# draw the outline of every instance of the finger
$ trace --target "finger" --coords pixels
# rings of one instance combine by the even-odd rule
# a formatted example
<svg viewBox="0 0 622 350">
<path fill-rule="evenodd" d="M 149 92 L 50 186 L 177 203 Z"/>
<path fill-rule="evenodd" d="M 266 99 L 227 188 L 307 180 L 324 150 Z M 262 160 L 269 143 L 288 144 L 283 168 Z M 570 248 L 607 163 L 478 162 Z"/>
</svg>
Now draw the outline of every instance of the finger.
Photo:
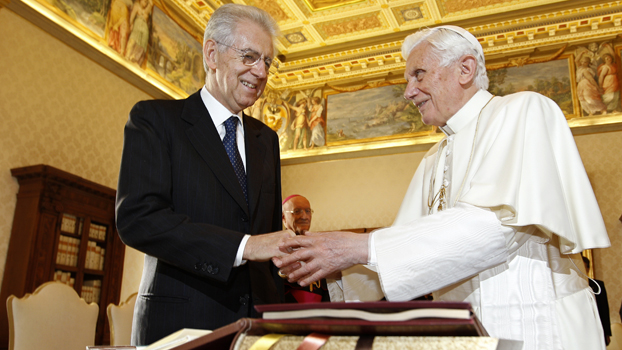
<svg viewBox="0 0 622 350">
<path fill-rule="evenodd" d="M 278 248 L 278 250 L 283 254 L 276 255 L 279 256 L 285 256 L 293 252 L 295 250 L 290 247 L 284 247 L 279 245 Z"/>
<path fill-rule="evenodd" d="M 289 238 L 284 239 L 283 241 L 279 243 L 279 247 L 284 247 L 295 248 L 308 245 L 312 242 L 306 237 L 301 235 L 295 235 L 295 233 L 294 232 L 294 236 Z"/>
<path fill-rule="evenodd" d="M 317 266 L 313 261 L 307 262 L 302 262 L 301 260 L 300 264 L 301 266 L 299 268 L 290 270 L 288 272 L 288 280 L 291 282 L 295 282 L 308 276 L 312 274 L 321 267 Z"/>
<path fill-rule="evenodd" d="M 301 264 L 297 262 L 293 264 L 288 266 L 286 266 L 284 267 L 279 270 L 282 274 L 288 275 L 302 267 L 302 264 Z"/>
<path fill-rule="evenodd" d="M 310 259 L 309 253 L 304 249 L 298 249 L 287 255 L 278 258 L 273 261 L 278 268 L 279 268 L 293 264 L 299 261 L 306 261 Z"/>
<path fill-rule="evenodd" d="M 305 287 L 316 281 L 317 281 L 321 280 L 324 276 L 325 275 L 322 271 L 318 271 L 311 275 L 308 275 L 298 281 L 298 284 L 303 287 Z"/>
</svg>

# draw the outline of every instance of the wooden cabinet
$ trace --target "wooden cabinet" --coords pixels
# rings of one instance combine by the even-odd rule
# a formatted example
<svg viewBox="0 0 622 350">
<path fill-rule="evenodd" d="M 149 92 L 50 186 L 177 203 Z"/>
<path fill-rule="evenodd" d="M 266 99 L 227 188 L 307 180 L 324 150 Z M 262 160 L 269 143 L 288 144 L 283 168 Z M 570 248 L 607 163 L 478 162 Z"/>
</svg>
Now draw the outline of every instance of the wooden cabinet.
<svg viewBox="0 0 622 350">
<path fill-rule="evenodd" d="M 57 279 L 71 285 L 86 301 L 98 302 L 99 308 L 95 344 L 109 344 L 109 332 L 106 317 L 106 308 L 109 303 L 119 303 L 125 247 L 117 233 L 114 220 L 115 190 L 46 165 L 38 165 L 12 169 L 11 173 L 20 183 L 0 297 L 0 348 L 8 348 L 8 321 L 5 301 L 11 294 L 21 297 L 32 292 L 43 283 Z"/>
</svg>

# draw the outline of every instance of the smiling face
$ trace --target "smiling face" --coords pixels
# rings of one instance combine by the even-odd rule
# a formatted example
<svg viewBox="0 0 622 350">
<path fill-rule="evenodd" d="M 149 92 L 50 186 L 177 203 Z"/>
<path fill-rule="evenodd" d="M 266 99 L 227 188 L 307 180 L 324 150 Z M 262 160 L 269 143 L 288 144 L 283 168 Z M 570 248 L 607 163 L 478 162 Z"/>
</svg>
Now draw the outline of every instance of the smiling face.
<svg viewBox="0 0 622 350">
<path fill-rule="evenodd" d="M 268 70 L 263 61 L 258 62 L 252 66 L 245 66 L 240 58 L 241 54 L 237 50 L 218 44 L 213 40 L 208 40 L 204 48 L 204 56 L 210 72 L 206 81 L 206 87 L 211 94 L 230 111 L 235 114 L 248 107 L 252 106 L 261 95 L 267 82 Z M 250 21 L 238 23 L 234 37 L 236 38 L 231 46 L 241 50 L 252 50 L 268 58 L 273 58 L 273 47 L 271 36 L 261 27 Z"/>
<path fill-rule="evenodd" d="M 449 119 L 464 105 L 462 101 L 464 92 L 460 80 L 461 71 L 460 62 L 455 62 L 446 67 L 441 67 L 437 58 L 430 53 L 431 45 L 424 41 L 413 48 L 407 59 L 405 74 L 407 85 L 404 96 L 407 100 L 411 100 L 418 108 L 422 116 L 422 120 L 426 125 L 444 126 Z"/>
<path fill-rule="evenodd" d="M 306 213 L 311 210 L 309 201 L 304 196 L 294 196 L 283 205 L 283 212 L 282 217 L 285 228 L 294 231 L 298 236 L 309 230 L 313 213 Z M 291 211 L 299 211 L 299 214 L 296 214 Z"/>
</svg>

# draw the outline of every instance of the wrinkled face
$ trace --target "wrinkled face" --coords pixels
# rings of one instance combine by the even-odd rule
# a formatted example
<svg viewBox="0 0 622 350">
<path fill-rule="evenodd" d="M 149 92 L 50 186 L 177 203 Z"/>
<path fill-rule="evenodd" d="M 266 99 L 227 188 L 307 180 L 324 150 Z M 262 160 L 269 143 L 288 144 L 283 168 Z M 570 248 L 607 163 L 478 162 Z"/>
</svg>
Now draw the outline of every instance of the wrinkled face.
<svg viewBox="0 0 622 350">
<path fill-rule="evenodd" d="M 422 116 L 422 120 L 426 125 L 444 126 L 446 123 L 461 107 L 456 98 L 461 95 L 461 87 L 458 80 L 460 73 L 459 65 L 456 63 L 451 64 L 447 67 L 440 67 L 438 61 L 430 52 L 431 47 L 429 43 L 423 42 L 414 47 L 409 55 L 406 63 L 405 78 L 407 81 L 407 85 L 404 96 L 407 100 L 411 100 L 418 108 Z"/>
<path fill-rule="evenodd" d="M 283 221 L 285 228 L 292 230 L 298 235 L 300 235 L 309 230 L 311 222 L 312 216 L 310 204 L 308 200 L 301 196 L 296 196 L 287 201 L 283 206 Z M 299 212 L 298 214 L 287 211 L 292 211 Z"/>
<path fill-rule="evenodd" d="M 215 72 L 208 82 L 208 88 L 211 94 L 221 103 L 234 114 L 248 107 L 252 106 L 261 95 L 266 85 L 268 74 L 268 68 L 261 59 L 254 66 L 246 66 L 241 59 L 242 54 L 237 50 L 252 50 L 260 54 L 265 58 L 273 58 L 273 47 L 270 35 L 254 22 L 243 22 L 237 25 L 235 36 L 236 40 L 232 43 L 233 48 L 210 42 L 204 49 L 204 54 L 207 58 L 208 66 Z M 217 46 L 216 50 L 211 50 L 207 47 Z"/>
</svg>

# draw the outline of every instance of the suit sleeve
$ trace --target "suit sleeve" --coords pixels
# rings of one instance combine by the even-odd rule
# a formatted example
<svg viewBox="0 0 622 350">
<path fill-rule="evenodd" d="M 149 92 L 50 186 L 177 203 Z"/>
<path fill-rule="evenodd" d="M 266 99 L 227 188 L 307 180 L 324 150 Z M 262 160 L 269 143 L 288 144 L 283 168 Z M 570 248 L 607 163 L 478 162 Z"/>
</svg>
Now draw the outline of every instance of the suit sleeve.
<svg viewBox="0 0 622 350">
<path fill-rule="evenodd" d="M 137 104 L 132 110 L 125 128 L 123 149 L 117 193 L 116 218 L 119 235 L 125 244 L 154 257 L 185 270 L 205 277 L 225 282 L 231 273 L 237 250 L 244 233 L 237 230 L 213 224 L 191 221 L 189 216 L 175 211 L 173 196 L 174 186 L 172 176 L 172 167 L 179 165 L 171 160 L 175 156 L 172 144 L 174 138 L 171 114 L 175 113 L 177 105 L 170 101 L 161 102 L 145 101 Z M 221 216 L 233 216 L 234 213 L 223 212 Z"/>
</svg>

